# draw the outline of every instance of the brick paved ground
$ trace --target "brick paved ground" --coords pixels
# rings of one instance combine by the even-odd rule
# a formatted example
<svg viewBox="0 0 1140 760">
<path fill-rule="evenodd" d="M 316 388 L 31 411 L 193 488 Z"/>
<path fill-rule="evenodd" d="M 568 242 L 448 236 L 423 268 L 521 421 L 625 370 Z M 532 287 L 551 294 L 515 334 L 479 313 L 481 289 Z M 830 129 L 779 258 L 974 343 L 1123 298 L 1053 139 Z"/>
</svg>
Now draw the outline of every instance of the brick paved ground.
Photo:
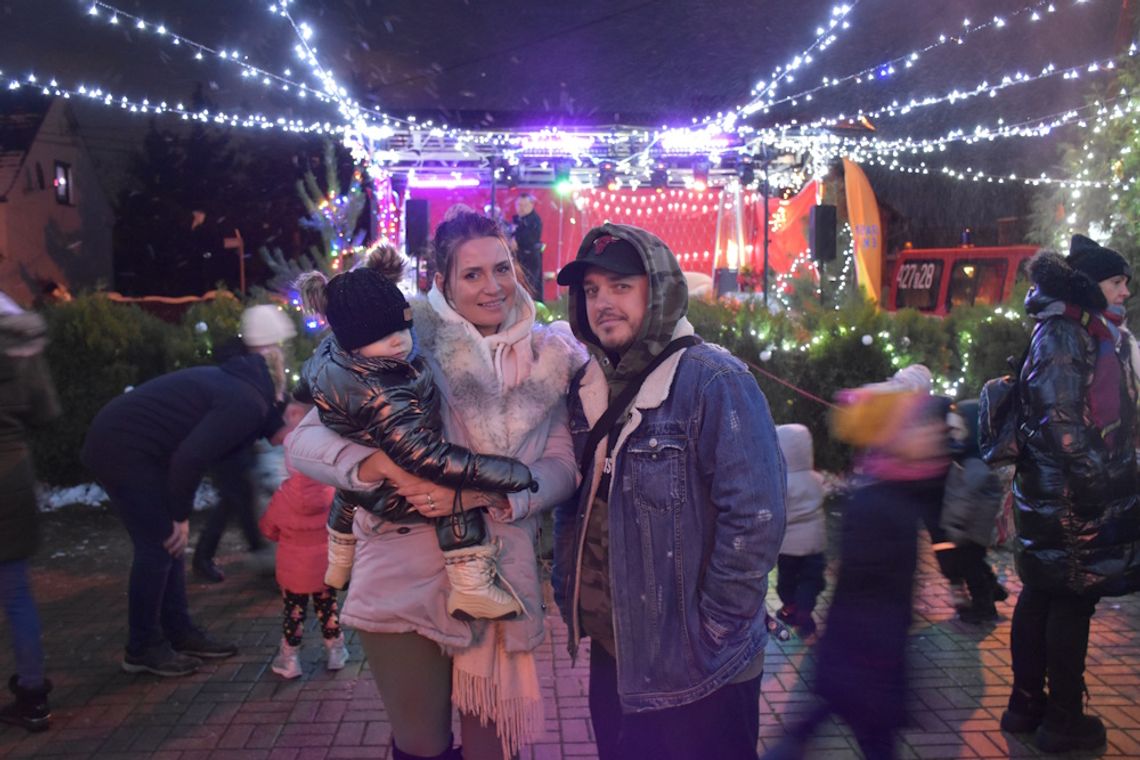
<svg viewBox="0 0 1140 760">
<path fill-rule="evenodd" d="M 228 536 L 220 558 L 231 577 L 221 586 L 194 584 L 189 592 L 196 616 L 216 634 L 238 640 L 243 650 L 237 658 L 206 666 L 191 678 L 166 680 L 122 674 L 117 668 L 126 629 L 125 573 L 130 561 L 124 534 L 112 515 L 89 509 L 47 516 L 48 541 L 35 562 L 35 584 L 45 624 L 49 671 L 56 684 L 54 728 L 35 736 L 13 727 L 0 727 L 0 757 L 218 759 L 388 758 L 389 725 L 355 638 L 348 637 L 353 658 L 346 670 L 328 674 L 317 661 L 322 651 L 316 634 L 306 636 L 304 678 L 284 683 L 267 669 L 279 637 L 279 603 L 273 582 L 243 565 L 236 537 Z M 954 621 L 947 594 L 926 551 L 918 584 L 916 623 L 912 640 L 915 726 L 904 734 L 904 758 L 1034 757 L 1038 753 L 997 728 L 1010 680 L 1008 647 L 1010 603 L 999 605 L 1003 619 L 995 626 L 977 629 Z M 1103 600 L 1093 621 L 1089 659 L 1091 707 L 1109 726 L 1108 757 L 1140 757 L 1140 599 Z M 544 739 L 524 754 L 524 760 L 595 757 L 586 704 L 586 671 L 582 663 L 573 668 L 565 653 L 566 628 L 550 618 L 550 635 L 539 653 L 548 714 Z M 809 702 L 803 678 L 811 667 L 811 649 L 796 641 L 770 644 L 762 700 L 762 746 L 769 745 Z M 848 731 L 835 723 L 825 726 L 812 748 L 812 758 L 856 757 Z M 11 671 L 7 630 L 0 640 L 0 676 Z M 1008 555 L 993 556 L 1004 578 L 1010 574 Z M 1016 578 L 1007 583 L 1016 592 Z"/>
</svg>

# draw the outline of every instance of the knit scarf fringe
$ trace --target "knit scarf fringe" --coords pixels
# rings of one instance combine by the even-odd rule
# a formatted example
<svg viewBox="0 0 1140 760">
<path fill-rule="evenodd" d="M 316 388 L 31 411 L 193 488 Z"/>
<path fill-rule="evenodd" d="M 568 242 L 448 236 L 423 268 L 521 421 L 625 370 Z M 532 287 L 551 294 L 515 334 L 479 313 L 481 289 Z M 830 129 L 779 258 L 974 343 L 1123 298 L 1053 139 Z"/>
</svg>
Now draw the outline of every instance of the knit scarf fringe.
<svg viewBox="0 0 1140 760">
<path fill-rule="evenodd" d="M 507 699 L 501 697 L 499 688 L 493 679 L 466 672 L 455 668 L 453 672 L 453 702 L 461 712 L 478 717 L 483 726 L 493 721 L 501 743 L 504 758 L 514 757 L 524 745 L 533 744 L 541 734 L 544 721 L 543 703 L 540 695 L 517 696 Z M 498 653 L 505 657 L 505 649 Z"/>
</svg>

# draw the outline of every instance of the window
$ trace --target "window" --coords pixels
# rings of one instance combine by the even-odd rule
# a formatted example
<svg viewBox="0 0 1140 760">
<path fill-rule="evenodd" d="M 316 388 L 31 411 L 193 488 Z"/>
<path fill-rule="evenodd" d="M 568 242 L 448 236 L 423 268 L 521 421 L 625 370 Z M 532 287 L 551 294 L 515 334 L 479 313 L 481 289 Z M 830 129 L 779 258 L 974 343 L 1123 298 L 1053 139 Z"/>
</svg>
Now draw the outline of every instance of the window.
<svg viewBox="0 0 1140 760">
<path fill-rule="evenodd" d="M 72 193 L 72 175 L 70 165 L 56 160 L 54 170 L 53 184 L 57 203 L 65 205 L 72 205 L 73 196 Z"/>
<path fill-rule="evenodd" d="M 928 259 L 926 260 L 911 260 L 901 264 L 896 275 L 895 308 L 911 308 L 927 311 L 935 310 L 940 289 L 943 261 Z"/>
<path fill-rule="evenodd" d="M 952 269 L 948 288 L 946 305 L 948 310 L 957 306 L 982 305 L 994 305 L 1001 302 L 1008 265 L 1006 260 L 963 260 L 955 263 Z"/>
</svg>

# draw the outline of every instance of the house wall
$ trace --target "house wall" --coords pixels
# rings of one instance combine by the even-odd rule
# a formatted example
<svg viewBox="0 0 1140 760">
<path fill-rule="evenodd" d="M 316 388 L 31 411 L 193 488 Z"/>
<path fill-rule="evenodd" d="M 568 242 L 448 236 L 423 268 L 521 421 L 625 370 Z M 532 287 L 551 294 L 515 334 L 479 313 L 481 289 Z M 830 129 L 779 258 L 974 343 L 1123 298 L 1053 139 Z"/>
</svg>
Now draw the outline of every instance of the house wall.
<svg viewBox="0 0 1140 760">
<path fill-rule="evenodd" d="M 112 276 L 112 210 L 65 100 L 57 99 L 50 108 L 31 147 L 26 155 L 16 182 L 0 206 L 0 288 L 23 306 L 33 306 L 41 294 L 44 281 L 55 281 L 74 291 L 93 288 L 100 283 L 110 283 Z M 71 170 L 71 203 L 61 203 L 57 200 L 53 179 L 57 161 L 68 164 Z"/>
</svg>

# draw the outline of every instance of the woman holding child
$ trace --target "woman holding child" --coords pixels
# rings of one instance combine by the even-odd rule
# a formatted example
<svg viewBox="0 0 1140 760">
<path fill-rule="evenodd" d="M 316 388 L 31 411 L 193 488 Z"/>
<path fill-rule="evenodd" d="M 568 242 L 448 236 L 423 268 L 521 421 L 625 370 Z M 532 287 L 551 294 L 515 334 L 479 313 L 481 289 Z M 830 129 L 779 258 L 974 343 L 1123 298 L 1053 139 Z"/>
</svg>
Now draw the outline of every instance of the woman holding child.
<svg viewBox="0 0 1140 760">
<path fill-rule="evenodd" d="M 544 637 L 541 583 L 534 548 L 539 514 L 572 495 L 578 475 L 567 425 L 565 399 L 571 375 L 586 358 L 568 330 L 534 324 L 535 303 L 518 283 L 505 236 L 497 222 L 462 208 L 437 227 L 432 249 L 436 272 L 433 287 L 426 298 L 412 301 L 415 345 L 431 369 L 441 397 L 445 439 L 477 452 L 516 458 L 529 467 L 538 488 L 504 495 L 465 489 L 458 495 L 463 509 L 487 508 L 487 530 L 499 549 L 499 572 L 525 606 L 525 614 L 514 620 L 465 622 L 447 615 L 447 576 L 432 520 L 451 513 L 456 491 L 404 473 L 384 453 L 335 435 L 312 413 L 288 441 L 294 466 L 311 476 L 346 489 L 369 490 L 387 479 L 423 518 L 387 522 L 366 509 L 357 509 L 354 528 L 357 541 L 352 579 L 340 619 L 357 630 L 393 728 L 394 758 L 458 758 L 450 732 L 452 703 L 459 709 L 464 758 L 508 758 L 542 731 L 542 704 L 533 652 Z"/>
</svg>

